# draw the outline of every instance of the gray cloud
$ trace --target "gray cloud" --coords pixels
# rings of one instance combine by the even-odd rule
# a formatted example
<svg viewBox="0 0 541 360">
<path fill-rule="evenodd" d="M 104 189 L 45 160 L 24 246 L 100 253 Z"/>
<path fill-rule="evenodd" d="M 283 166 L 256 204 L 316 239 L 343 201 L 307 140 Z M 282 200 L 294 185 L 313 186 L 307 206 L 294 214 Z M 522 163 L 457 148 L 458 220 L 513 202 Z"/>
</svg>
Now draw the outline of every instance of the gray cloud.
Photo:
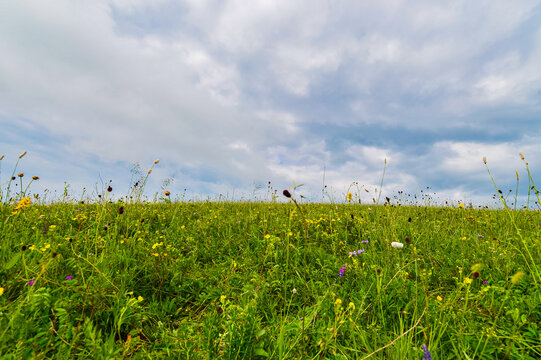
<svg viewBox="0 0 541 360">
<path fill-rule="evenodd" d="M 541 128 L 538 115 L 541 107 L 541 8 L 536 0 L 512 4 L 504 2 L 459 2 L 446 6 L 428 1 L 395 1 L 382 4 L 353 2 L 227 1 L 100 1 L 85 3 L 61 1 L 45 5 L 38 1 L 5 1 L 0 8 L 0 122 L 8 135 L 0 141 L 12 158 L 26 148 L 33 150 L 37 163 L 67 165 L 47 173 L 51 188 L 65 180 L 79 185 L 98 172 L 126 186 L 126 174 L 132 162 L 151 163 L 157 156 L 163 159 L 151 185 L 159 188 L 161 178 L 174 176 L 177 192 L 186 187 L 195 193 L 230 193 L 235 189 L 249 193 L 254 183 L 270 181 L 277 186 L 305 181 L 307 192 L 320 193 L 324 166 L 328 185 L 343 193 L 354 180 L 369 187 L 379 186 L 384 158 L 389 159 L 384 191 L 409 190 L 430 186 L 442 194 L 480 198 L 491 193 L 481 158 L 486 155 L 495 174 L 508 186 L 520 165 L 518 150 L 527 154 L 535 174 L 539 174 Z"/>
</svg>

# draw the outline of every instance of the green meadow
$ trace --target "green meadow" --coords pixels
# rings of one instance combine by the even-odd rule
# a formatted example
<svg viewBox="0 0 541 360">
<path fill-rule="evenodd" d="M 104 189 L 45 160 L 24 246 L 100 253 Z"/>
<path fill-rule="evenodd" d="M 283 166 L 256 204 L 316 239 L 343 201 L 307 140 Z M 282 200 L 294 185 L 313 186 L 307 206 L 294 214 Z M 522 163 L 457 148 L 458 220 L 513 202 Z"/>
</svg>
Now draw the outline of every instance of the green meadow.
<svg viewBox="0 0 541 360">
<path fill-rule="evenodd" d="M 48 205 L 30 194 L 30 179 L 13 171 L 15 179 L 3 184 L 0 214 L 0 356 L 5 359 L 123 359 L 541 359 L 541 214 L 538 207 L 518 210 L 506 204 L 504 197 L 501 209 L 478 209 L 461 206 L 436 206 L 392 198 L 383 205 L 361 204 L 357 193 L 335 203 L 309 203 L 300 198 L 281 196 L 281 201 L 247 202 L 170 200 L 165 194 L 151 202 L 140 199 L 148 174 L 133 189 L 131 196 L 111 202 L 116 189 L 105 189 L 100 197 L 81 201 L 65 198 Z M 533 185 L 532 200 L 539 194 Z"/>
</svg>

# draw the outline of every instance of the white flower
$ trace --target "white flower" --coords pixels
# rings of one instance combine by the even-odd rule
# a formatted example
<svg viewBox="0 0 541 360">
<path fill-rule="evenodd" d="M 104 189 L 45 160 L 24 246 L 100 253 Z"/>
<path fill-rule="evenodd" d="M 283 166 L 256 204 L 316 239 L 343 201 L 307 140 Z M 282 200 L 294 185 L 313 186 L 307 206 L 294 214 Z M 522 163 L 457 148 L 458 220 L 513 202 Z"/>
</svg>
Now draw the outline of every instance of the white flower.
<svg viewBox="0 0 541 360">
<path fill-rule="evenodd" d="M 293 288 L 292 292 L 295 294 L 297 292 L 296 288 Z"/>
<path fill-rule="evenodd" d="M 404 244 L 399 242 L 391 242 L 391 246 L 394 248 L 403 248 Z"/>
</svg>

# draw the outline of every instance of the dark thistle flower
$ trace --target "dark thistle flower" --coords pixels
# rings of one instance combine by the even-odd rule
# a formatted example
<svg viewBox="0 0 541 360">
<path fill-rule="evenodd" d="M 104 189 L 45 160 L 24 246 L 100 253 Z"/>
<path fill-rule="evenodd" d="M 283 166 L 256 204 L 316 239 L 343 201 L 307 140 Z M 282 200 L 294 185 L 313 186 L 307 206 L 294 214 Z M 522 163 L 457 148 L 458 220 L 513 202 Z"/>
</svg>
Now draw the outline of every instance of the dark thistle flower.
<svg viewBox="0 0 541 360">
<path fill-rule="evenodd" d="M 406 237 L 405 240 L 406 243 L 410 244 L 411 243 L 411 239 L 408 237 Z"/>
<path fill-rule="evenodd" d="M 382 270 L 378 268 L 377 270 L 377 274 L 380 275 L 381 271 Z"/>
<path fill-rule="evenodd" d="M 13 176 L 12 175 L 11 180 L 15 180 L 16 178 L 17 177 Z"/>
<path fill-rule="evenodd" d="M 165 190 L 164 193 L 165 196 L 169 197 L 170 195 L 170 191 L 169 190 Z"/>
<path fill-rule="evenodd" d="M 21 177 L 21 179 L 24 175 L 24 173 L 18 173 L 18 177 Z"/>
<path fill-rule="evenodd" d="M 424 345 L 422 346 L 424 354 L 423 355 L 423 360 L 431 360 L 431 354 L 426 344 L 422 344 Z"/>
<path fill-rule="evenodd" d="M 410 216 L 408 219 L 408 222 L 411 222 L 412 220 Z"/>
<path fill-rule="evenodd" d="M 112 192 L 112 190 L 113 190 L 111 186 L 108 186 L 107 190 L 108 192 Z"/>
<path fill-rule="evenodd" d="M 286 189 L 286 190 L 283 191 L 283 195 L 288 198 L 291 198 L 292 197 L 290 192 Z"/>
<path fill-rule="evenodd" d="M 32 176 L 32 179 L 35 180 L 39 180 L 39 177 L 37 176 Z"/>
<path fill-rule="evenodd" d="M 58 255 L 56 252 L 53 252 L 52 255 L 53 259 L 54 258 Z"/>
<path fill-rule="evenodd" d="M 25 246 L 24 244 L 21 248 L 22 251 L 25 251 L 27 248 L 26 244 Z"/>
<path fill-rule="evenodd" d="M 120 206 L 122 207 L 119 207 L 118 212 L 119 214 L 123 214 L 124 210 L 124 206 Z"/>
<path fill-rule="evenodd" d="M 474 272 L 472 275 L 473 278 L 475 279 L 479 277 L 480 276 L 479 272 Z"/>
<path fill-rule="evenodd" d="M 350 215 L 352 220 L 353 219 L 355 218 L 353 214 Z"/>
</svg>

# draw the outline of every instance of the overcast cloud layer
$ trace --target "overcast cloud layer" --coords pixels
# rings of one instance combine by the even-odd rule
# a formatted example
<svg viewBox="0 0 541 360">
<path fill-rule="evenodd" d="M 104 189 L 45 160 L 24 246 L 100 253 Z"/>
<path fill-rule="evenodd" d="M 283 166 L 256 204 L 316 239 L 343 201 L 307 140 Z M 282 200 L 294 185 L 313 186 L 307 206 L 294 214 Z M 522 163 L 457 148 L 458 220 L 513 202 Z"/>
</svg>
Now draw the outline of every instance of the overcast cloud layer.
<svg viewBox="0 0 541 360">
<path fill-rule="evenodd" d="M 35 189 L 63 189 L 66 180 L 74 191 L 91 190 L 97 181 L 111 179 L 120 196 L 127 193 L 133 163 L 140 163 L 145 173 L 156 157 L 162 159 L 151 176 L 149 191 L 159 191 L 163 179 L 175 178 L 167 187 L 178 197 L 185 190 L 196 196 L 250 197 L 254 192 L 262 196 L 269 181 L 279 191 L 295 182 L 304 184 L 303 193 L 319 201 L 324 177 L 329 193 L 340 201 L 354 180 L 372 192 L 363 194 L 370 200 L 381 179 L 384 162 L 387 158 L 383 195 L 418 192 L 428 186 L 442 198 L 489 203 L 494 189 L 481 159 L 486 155 L 491 171 L 502 190 L 515 189 L 515 169 L 520 173 L 522 195 L 527 187 L 525 167 L 517 153 L 524 152 L 535 179 L 541 182 L 541 10 L 540 1 L 458 1 L 446 6 L 430 1 L 254 1 L 168 0 L 22 1 L 0 1 L 0 154 L 5 154 L 0 181 L 5 182 L 18 155 L 26 149 L 29 153 L 21 162 L 21 171 L 42 177 Z"/>
</svg>

